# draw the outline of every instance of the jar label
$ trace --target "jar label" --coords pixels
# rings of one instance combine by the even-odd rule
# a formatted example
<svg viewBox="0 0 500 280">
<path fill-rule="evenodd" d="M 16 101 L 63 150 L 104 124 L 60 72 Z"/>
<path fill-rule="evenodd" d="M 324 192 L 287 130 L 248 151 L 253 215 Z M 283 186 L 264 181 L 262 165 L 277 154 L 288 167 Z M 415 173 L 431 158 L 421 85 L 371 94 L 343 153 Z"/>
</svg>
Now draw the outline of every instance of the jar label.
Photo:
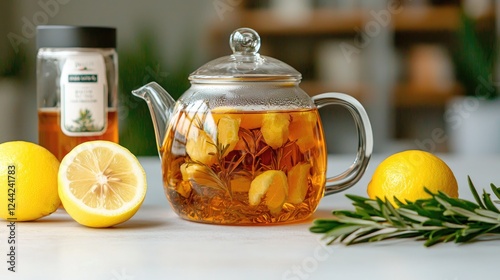
<svg viewBox="0 0 500 280">
<path fill-rule="evenodd" d="M 89 53 L 82 55 L 74 55 L 67 58 L 62 69 L 60 84 L 61 88 L 61 129 L 63 133 L 69 136 L 83 136 L 102 135 L 106 131 L 107 125 L 107 86 L 106 71 L 104 59 L 100 53 Z"/>
</svg>

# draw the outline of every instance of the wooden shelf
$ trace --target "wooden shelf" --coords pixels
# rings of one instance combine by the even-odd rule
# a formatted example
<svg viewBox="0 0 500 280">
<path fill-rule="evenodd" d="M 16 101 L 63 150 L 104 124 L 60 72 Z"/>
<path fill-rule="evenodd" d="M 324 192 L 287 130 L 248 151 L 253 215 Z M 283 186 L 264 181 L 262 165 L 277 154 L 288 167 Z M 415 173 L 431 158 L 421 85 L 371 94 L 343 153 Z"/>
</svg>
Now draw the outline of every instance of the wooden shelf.
<svg viewBox="0 0 500 280">
<path fill-rule="evenodd" d="M 359 33 L 369 21 L 377 21 L 370 11 L 361 9 L 351 10 L 317 9 L 306 12 L 301 19 L 295 20 L 280 17 L 280 15 L 271 9 L 257 9 L 253 10 L 241 10 L 237 17 L 240 25 L 249 27 L 258 30 L 259 34 L 264 35 L 317 35 L 347 33 Z M 460 9 L 458 6 L 448 6 L 420 7 L 405 8 L 399 13 L 391 14 L 391 24 L 397 32 L 422 32 L 445 31 L 453 32 L 460 28 Z M 494 18 L 493 11 L 476 20 L 480 22 L 490 20 Z"/>
<path fill-rule="evenodd" d="M 405 107 L 428 106 L 444 106 L 451 98 L 465 94 L 462 86 L 458 84 L 453 85 L 450 89 L 443 90 L 439 89 L 432 89 L 419 87 L 414 85 L 404 84 L 400 84 L 395 87 L 394 92 L 394 104 L 398 107 Z"/>
<path fill-rule="evenodd" d="M 460 11 L 458 7 L 454 6 L 440 6 L 438 7 L 428 7 L 405 9 L 400 13 L 395 14 L 393 18 L 393 24 L 396 31 L 429 32 L 432 31 L 456 31 L 460 26 Z"/>
<path fill-rule="evenodd" d="M 284 18 L 274 11 L 266 9 L 258 9 L 254 10 L 244 10 L 239 13 L 239 17 L 240 25 L 249 27 L 255 29 L 262 35 L 317 35 L 326 34 L 349 33 L 354 33 L 362 27 L 369 14 L 366 12 L 358 10 L 350 11 L 343 11 L 328 9 L 320 9 L 307 12 L 300 20 L 295 20 Z"/>
<path fill-rule="evenodd" d="M 345 86 L 341 87 L 335 86 L 327 83 L 315 81 L 304 81 L 300 83 L 300 87 L 307 93 L 312 96 L 323 93 L 330 92 L 338 92 L 347 94 L 359 100 L 363 99 L 364 96 L 366 96 L 366 91 L 365 87 L 359 85 L 355 85 L 346 87 Z"/>
<path fill-rule="evenodd" d="M 422 32 L 445 31 L 455 32 L 461 28 L 461 11 L 460 7 L 454 6 L 438 6 L 436 7 L 426 7 L 406 9 L 399 13 L 394 15 L 393 23 L 396 32 Z M 475 19 L 479 26 L 482 24 L 487 25 L 491 25 L 491 23 L 495 18 L 495 14 L 493 8 L 485 14 Z"/>
<path fill-rule="evenodd" d="M 393 104 L 397 107 L 401 108 L 408 107 L 443 106 L 452 98 L 465 94 L 462 86 L 458 84 L 453 85 L 450 89 L 443 90 L 439 89 L 425 88 L 408 84 L 399 84 L 394 89 Z M 300 83 L 300 87 L 311 96 L 327 92 L 339 92 L 347 94 L 357 99 L 362 102 L 371 98 L 367 87 L 360 85 L 355 85 L 347 87 L 340 87 L 325 83 L 309 80 Z"/>
<path fill-rule="evenodd" d="M 242 10 L 238 15 L 239 24 L 242 26 L 247 26 L 256 30 L 262 35 L 314 35 L 348 33 L 357 33 L 363 30 L 365 24 L 376 20 L 370 11 L 360 9 L 347 11 L 328 9 L 319 9 L 306 12 L 302 18 L 298 20 L 292 20 L 280 17 L 275 11 L 267 9 L 257 9 L 253 10 Z M 391 23 L 395 30 L 403 32 L 408 31 L 428 32 L 433 31 L 456 31 L 460 26 L 460 11 L 459 7 L 453 6 L 440 6 L 436 7 L 406 8 L 399 13 L 391 14 L 392 19 Z M 489 18 L 493 16 L 492 13 L 484 17 Z"/>
</svg>

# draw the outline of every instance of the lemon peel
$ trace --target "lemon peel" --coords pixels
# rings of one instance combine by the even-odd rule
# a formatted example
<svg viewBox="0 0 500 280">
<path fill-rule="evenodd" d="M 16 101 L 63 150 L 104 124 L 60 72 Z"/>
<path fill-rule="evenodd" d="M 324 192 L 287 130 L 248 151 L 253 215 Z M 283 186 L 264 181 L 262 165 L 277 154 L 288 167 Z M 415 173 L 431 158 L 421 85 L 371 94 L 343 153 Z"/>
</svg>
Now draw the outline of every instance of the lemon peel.
<svg viewBox="0 0 500 280">
<path fill-rule="evenodd" d="M 454 198 L 458 197 L 458 186 L 457 181 L 452 171 L 445 162 L 438 157 L 428 152 L 417 150 L 408 150 L 391 155 L 382 161 L 375 170 L 371 180 L 368 185 L 367 190 L 368 196 L 373 199 L 377 197 L 385 200 L 386 198 L 395 205 L 394 196 L 402 202 L 415 200 L 432 197 L 424 190 L 424 187 L 433 193 L 443 192 Z"/>
<path fill-rule="evenodd" d="M 0 144 L 0 179 L 4 187 L 0 194 L 0 217 L 4 219 L 12 218 L 18 221 L 33 221 L 48 215 L 56 211 L 60 205 L 61 202 L 59 198 L 57 189 L 58 187 L 57 178 L 59 162 L 55 156 L 45 148 L 34 143 L 22 141 L 11 141 Z"/>
</svg>

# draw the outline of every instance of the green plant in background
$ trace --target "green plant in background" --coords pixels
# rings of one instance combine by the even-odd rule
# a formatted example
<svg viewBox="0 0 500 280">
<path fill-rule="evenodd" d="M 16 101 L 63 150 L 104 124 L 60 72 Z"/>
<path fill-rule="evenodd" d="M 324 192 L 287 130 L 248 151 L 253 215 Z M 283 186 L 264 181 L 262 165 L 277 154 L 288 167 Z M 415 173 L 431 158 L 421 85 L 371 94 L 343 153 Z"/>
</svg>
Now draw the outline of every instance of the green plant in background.
<svg viewBox="0 0 500 280">
<path fill-rule="evenodd" d="M 0 77 L 16 77 L 21 75 L 23 70 L 23 66 L 26 62 L 26 55 L 24 49 L 20 48 L 17 53 L 12 52 L 8 52 L 4 58 L 0 57 Z"/>
<path fill-rule="evenodd" d="M 495 28 L 479 28 L 477 20 L 471 18 L 464 13 L 461 13 L 461 27 L 458 32 L 457 37 L 457 46 L 453 55 L 456 67 L 456 75 L 458 80 L 464 87 L 466 95 L 476 97 L 487 99 L 493 99 L 498 97 L 498 90 L 493 83 L 494 80 L 495 68 L 497 64 L 497 37 L 495 33 Z M 482 83 L 488 83 L 488 86 L 479 87 Z"/>
<path fill-rule="evenodd" d="M 138 48 L 119 51 L 119 94 L 120 144 L 126 147 L 136 155 L 157 155 L 158 153 L 152 122 L 149 110 L 146 103 L 142 100 L 132 95 L 131 91 L 138 88 L 147 83 L 154 81 L 158 83 L 170 93 L 175 100 L 189 87 L 188 75 L 194 70 L 191 66 L 193 62 L 192 50 L 189 48 L 185 48 L 181 58 L 176 66 L 170 69 L 162 63 L 163 59 L 161 51 L 157 49 L 158 44 L 152 31 L 147 29 L 140 33 L 139 38 L 136 40 Z M 186 44 L 191 47 L 194 44 Z"/>
</svg>

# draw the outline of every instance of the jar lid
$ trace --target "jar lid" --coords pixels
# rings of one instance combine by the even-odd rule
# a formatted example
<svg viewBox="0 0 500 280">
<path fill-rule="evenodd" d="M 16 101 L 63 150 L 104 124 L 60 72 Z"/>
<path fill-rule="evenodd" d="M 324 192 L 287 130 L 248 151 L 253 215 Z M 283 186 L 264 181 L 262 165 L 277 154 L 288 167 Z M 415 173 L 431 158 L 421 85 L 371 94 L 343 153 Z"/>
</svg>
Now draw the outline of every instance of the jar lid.
<svg viewBox="0 0 500 280">
<path fill-rule="evenodd" d="M 233 51 L 233 55 L 218 58 L 207 63 L 192 73 L 188 78 L 194 82 L 215 82 L 228 81 L 232 82 L 253 81 L 285 81 L 290 82 L 300 81 L 301 75 L 297 70 L 282 61 L 269 57 L 260 55 L 258 52 L 261 44 L 260 37 L 255 30 L 248 28 L 239 28 L 232 33 L 230 37 L 230 46 Z"/>
<path fill-rule="evenodd" d="M 104 27 L 76 26 L 54 25 L 41 25 L 37 27 L 37 47 L 40 48 L 116 48 L 116 28 Z"/>
</svg>

